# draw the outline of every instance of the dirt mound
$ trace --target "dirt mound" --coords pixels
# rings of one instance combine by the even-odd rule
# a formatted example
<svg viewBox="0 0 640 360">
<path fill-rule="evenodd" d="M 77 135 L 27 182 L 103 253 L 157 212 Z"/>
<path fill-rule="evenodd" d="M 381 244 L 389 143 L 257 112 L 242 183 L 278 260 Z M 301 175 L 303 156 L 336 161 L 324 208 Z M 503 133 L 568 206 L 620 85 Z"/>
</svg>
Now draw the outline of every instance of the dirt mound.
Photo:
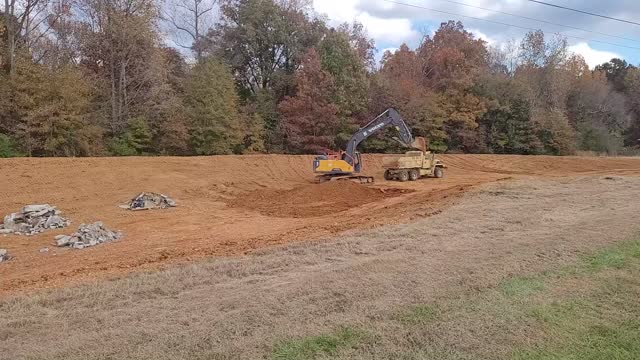
<svg viewBox="0 0 640 360">
<path fill-rule="evenodd" d="M 274 190 L 270 189 L 253 191 L 227 201 L 227 205 L 234 208 L 243 208 L 258 212 L 264 215 L 274 217 L 300 218 L 315 217 L 348 210 L 366 204 L 401 195 L 413 191 L 408 189 L 382 188 L 371 187 L 348 181 L 338 181 L 319 184 L 312 184 L 299 186 L 289 190 Z"/>
</svg>

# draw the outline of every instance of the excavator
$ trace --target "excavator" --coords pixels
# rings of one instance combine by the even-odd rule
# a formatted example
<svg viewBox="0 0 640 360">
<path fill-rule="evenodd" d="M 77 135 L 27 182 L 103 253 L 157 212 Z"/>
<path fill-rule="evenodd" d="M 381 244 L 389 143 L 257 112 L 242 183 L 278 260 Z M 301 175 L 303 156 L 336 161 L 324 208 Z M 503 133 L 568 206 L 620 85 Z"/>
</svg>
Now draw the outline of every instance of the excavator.
<svg viewBox="0 0 640 360">
<path fill-rule="evenodd" d="M 349 180 L 365 184 L 374 182 L 374 177 L 368 176 L 360 175 L 363 166 L 361 155 L 356 149 L 360 143 L 375 134 L 389 127 L 395 127 L 399 133 L 399 137 L 394 139 L 406 147 L 424 150 L 426 147 L 425 138 L 418 138 L 414 139 L 410 129 L 395 108 L 389 108 L 356 132 L 352 136 L 347 144 L 346 151 L 340 151 L 318 156 L 314 159 L 313 166 L 314 172 L 317 176 L 317 180 L 321 183 L 329 181 L 344 180 Z"/>
</svg>

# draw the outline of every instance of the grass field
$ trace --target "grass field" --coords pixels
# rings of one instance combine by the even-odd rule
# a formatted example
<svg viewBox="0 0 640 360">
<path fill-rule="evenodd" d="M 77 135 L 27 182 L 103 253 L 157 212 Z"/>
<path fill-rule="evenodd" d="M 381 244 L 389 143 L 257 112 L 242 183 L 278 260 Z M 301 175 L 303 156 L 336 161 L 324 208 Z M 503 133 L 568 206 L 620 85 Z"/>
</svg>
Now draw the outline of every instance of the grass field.
<svg viewBox="0 0 640 360">
<path fill-rule="evenodd" d="M 516 276 L 504 279 L 497 287 L 476 293 L 465 293 L 454 299 L 448 298 L 437 300 L 429 304 L 414 305 L 398 309 L 398 315 L 371 321 L 356 328 L 342 327 L 331 333 L 277 343 L 271 355 L 273 359 L 297 360 L 323 358 L 443 359 L 484 359 L 507 358 L 521 360 L 538 360 L 565 359 L 598 360 L 606 359 L 631 360 L 640 358 L 640 240 L 639 235 L 632 239 L 599 251 L 557 271 L 539 273 L 525 277 Z M 459 333 L 460 339 L 441 337 L 443 328 L 448 333 Z M 487 343 L 483 345 L 469 341 L 473 337 L 486 339 Z"/>
</svg>

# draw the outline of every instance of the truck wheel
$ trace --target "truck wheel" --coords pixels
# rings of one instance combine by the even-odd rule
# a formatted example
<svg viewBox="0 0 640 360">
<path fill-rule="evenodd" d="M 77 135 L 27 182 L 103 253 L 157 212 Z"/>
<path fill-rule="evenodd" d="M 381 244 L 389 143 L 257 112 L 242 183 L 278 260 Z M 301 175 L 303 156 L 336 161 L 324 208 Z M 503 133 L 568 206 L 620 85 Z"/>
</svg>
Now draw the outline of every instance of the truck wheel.
<svg viewBox="0 0 640 360">
<path fill-rule="evenodd" d="M 444 176 L 444 172 L 443 168 L 439 167 L 436 167 L 434 171 L 434 176 L 437 178 L 442 178 Z"/>
<path fill-rule="evenodd" d="M 411 181 L 415 181 L 419 179 L 420 178 L 420 174 L 419 170 L 413 169 L 414 170 L 410 170 L 409 174 L 409 178 Z"/>
<path fill-rule="evenodd" d="M 409 175 L 408 171 L 402 170 L 398 175 L 398 177 L 401 182 L 405 182 L 409 180 Z"/>
<path fill-rule="evenodd" d="M 393 179 L 393 175 L 392 175 L 390 170 L 385 170 L 384 175 L 384 179 L 388 181 L 392 180 Z"/>
</svg>

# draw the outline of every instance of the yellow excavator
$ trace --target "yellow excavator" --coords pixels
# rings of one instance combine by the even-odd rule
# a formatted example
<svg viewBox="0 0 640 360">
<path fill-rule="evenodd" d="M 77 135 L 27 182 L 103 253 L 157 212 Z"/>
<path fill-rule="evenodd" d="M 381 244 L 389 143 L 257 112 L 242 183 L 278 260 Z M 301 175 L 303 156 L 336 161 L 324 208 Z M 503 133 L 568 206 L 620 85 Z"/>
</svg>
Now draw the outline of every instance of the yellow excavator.
<svg viewBox="0 0 640 360">
<path fill-rule="evenodd" d="M 340 180 L 350 180 L 362 183 L 374 183 L 374 178 L 370 176 L 359 175 L 362 170 L 362 162 L 361 155 L 356 149 L 359 144 L 371 136 L 389 127 L 395 127 L 399 133 L 399 138 L 393 138 L 405 146 L 420 149 L 424 151 L 426 146 L 424 138 L 420 138 L 414 139 L 409 128 L 396 109 L 390 108 L 384 112 L 353 134 L 348 143 L 346 151 L 341 151 L 318 156 L 314 159 L 313 166 L 314 172 L 317 176 L 318 183 Z"/>
</svg>

